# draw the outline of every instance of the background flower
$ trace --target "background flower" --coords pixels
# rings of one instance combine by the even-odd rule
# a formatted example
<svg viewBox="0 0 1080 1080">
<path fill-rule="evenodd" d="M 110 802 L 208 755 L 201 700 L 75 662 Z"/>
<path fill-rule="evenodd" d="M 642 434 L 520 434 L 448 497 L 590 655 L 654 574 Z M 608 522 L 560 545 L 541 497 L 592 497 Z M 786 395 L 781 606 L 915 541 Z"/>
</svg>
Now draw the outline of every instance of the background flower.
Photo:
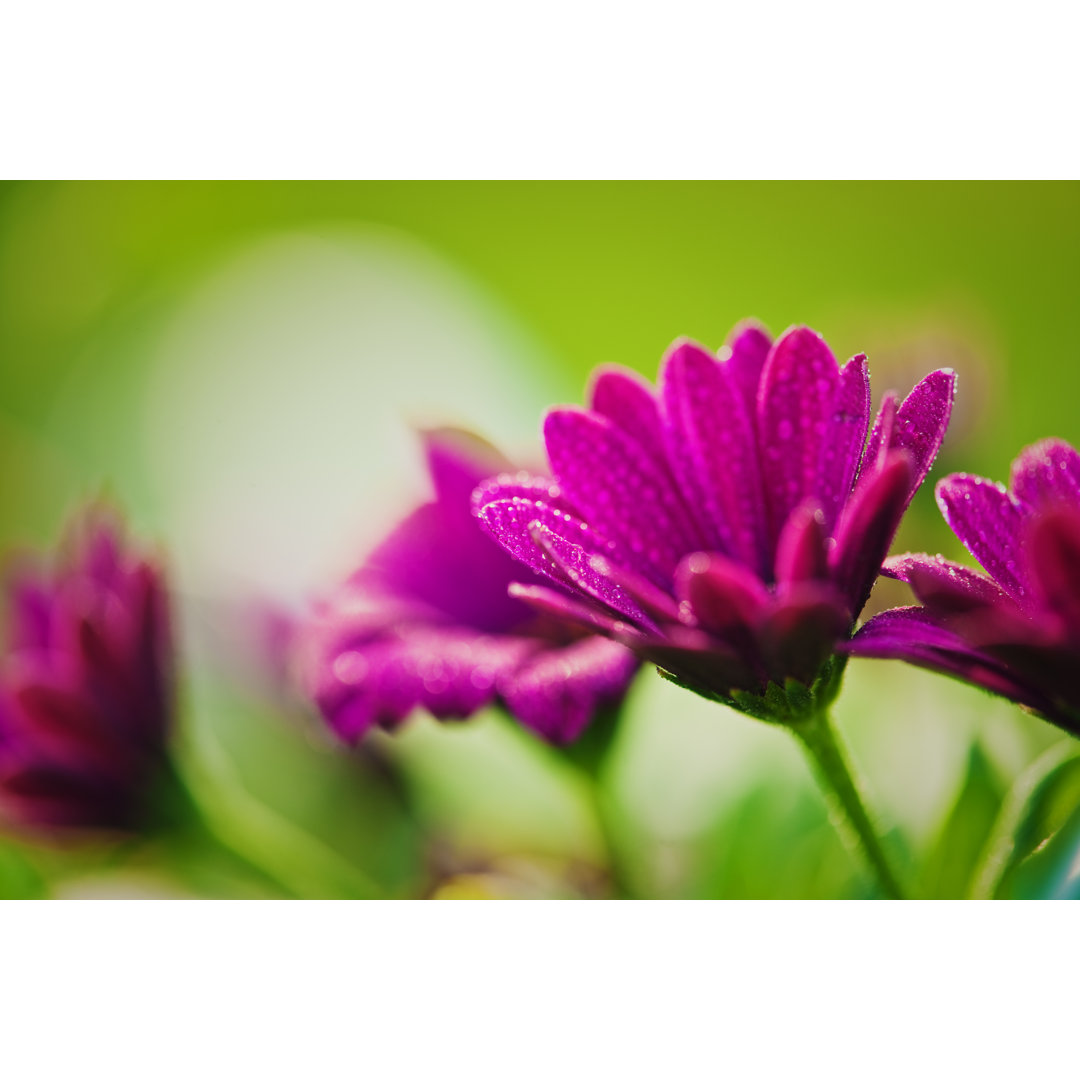
<svg viewBox="0 0 1080 1080">
<path fill-rule="evenodd" d="M 521 578 L 521 568 L 485 534 L 470 513 L 470 492 L 484 479 L 511 466 L 493 447 L 467 432 L 445 429 L 423 435 L 435 497 L 400 523 L 329 600 L 319 604 L 297 645 L 305 685 L 338 735 L 352 742 L 376 724 L 393 727 L 420 705 L 440 719 L 467 717 L 498 698 L 525 725 L 556 744 L 575 739 L 598 709 L 619 702 L 637 668 L 630 651 L 580 628 L 579 623 L 541 614 L 507 593 L 510 583 Z"/>
<path fill-rule="evenodd" d="M 145 818 L 149 791 L 163 766 L 172 717 L 172 659 L 166 593 L 161 568 L 128 548 L 116 517 L 98 506 L 85 513 L 73 526 L 54 567 L 22 565 L 14 574 L 8 589 L 9 628 L 0 677 L 0 813 L 9 824 L 35 829 L 136 829 Z"/>
<path fill-rule="evenodd" d="M 1027 447 L 1013 463 L 1009 489 L 977 476 L 954 473 L 937 486 L 937 501 L 951 528 L 987 572 L 989 578 L 937 555 L 908 554 L 889 560 L 883 572 L 909 584 L 922 606 L 886 611 L 868 622 L 850 643 L 853 655 L 897 658 L 962 678 L 1031 708 L 1073 734 L 1080 733 L 1080 454 L 1065 442 L 1051 438 Z"/>
</svg>

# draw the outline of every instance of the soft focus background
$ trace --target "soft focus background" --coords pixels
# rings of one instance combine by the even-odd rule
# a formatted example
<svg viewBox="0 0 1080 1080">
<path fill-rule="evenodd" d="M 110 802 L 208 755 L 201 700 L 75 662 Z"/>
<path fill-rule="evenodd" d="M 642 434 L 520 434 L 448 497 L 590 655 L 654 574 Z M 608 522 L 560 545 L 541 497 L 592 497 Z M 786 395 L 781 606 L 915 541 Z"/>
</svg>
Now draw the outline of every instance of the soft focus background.
<svg viewBox="0 0 1080 1080">
<path fill-rule="evenodd" d="M 801 321 L 823 333 L 839 357 L 868 353 L 875 392 L 907 389 L 930 368 L 949 364 L 960 372 L 957 406 L 946 447 L 906 520 L 895 550 L 929 549 L 966 559 L 933 505 L 933 481 L 955 468 L 1003 479 L 1021 446 L 1052 434 L 1080 444 L 1080 371 L 1073 329 L 1080 278 L 1080 184 L 695 184 L 158 183 L 152 184 L 10 184 L 0 187 L 0 548 L 52 546 L 70 510 L 104 490 L 126 506 L 136 530 L 165 550 L 182 614 L 184 658 L 183 752 L 206 797 L 317 896 L 349 895 L 354 870 L 392 896 L 590 896 L 604 893 L 602 842 L 591 804 L 574 773 L 553 753 L 494 711 L 457 726 L 422 717 L 348 755 L 266 678 L 248 628 L 266 604 L 288 612 L 347 573 L 374 539 L 426 492 L 413 428 L 438 422 L 470 425 L 517 458 L 538 460 L 539 415 L 548 404 L 580 401 L 591 368 L 618 361 L 653 377 L 665 348 L 681 334 L 717 348 L 738 319 L 756 315 L 775 333 Z M 616 821 L 615 839 L 635 893 L 663 897 L 803 897 L 868 895 L 862 871 L 840 843 L 793 739 L 678 690 L 646 670 L 634 686 L 605 782 Z M 1009 784 L 1062 735 L 1039 721 L 967 687 L 895 663 L 853 662 L 836 713 L 895 848 L 918 870 L 923 895 L 962 895 Z M 0 840 L 0 891 L 8 895 L 273 896 L 267 883 L 197 846 L 162 843 L 50 851 Z M 885 583 L 871 606 L 906 602 L 903 587 Z"/>
</svg>

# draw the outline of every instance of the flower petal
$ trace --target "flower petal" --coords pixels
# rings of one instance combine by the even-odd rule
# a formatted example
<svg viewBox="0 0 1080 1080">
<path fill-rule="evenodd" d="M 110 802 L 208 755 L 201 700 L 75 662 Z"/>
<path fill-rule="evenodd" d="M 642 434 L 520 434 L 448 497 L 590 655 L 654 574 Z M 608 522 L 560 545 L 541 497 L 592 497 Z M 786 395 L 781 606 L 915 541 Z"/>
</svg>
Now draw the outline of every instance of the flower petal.
<svg viewBox="0 0 1080 1080">
<path fill-rule="evenodd" d="M 747 415 L 756 427 L 757 417 L 757 398 L 763 369 L 773 344 L 770 336 L 762 326 L 753 320 L 746 320 L 735 327 L 725 347 L 719 355 L 725 368 L 730 382 L 742 399 Z"/>
<path fill-rule="evenodd" d="M 823 448 L 833 410 L 839 376 L 836 359 L 822 337 L 807 327 L 795 327 L 784 333 L 774 345 L 763 370 L 758 401 L 758 429 L 764 479 L 772 536 L 776 538 L 792 510 L 805 498 L 817 493 Z"/>
<path fill-rule="evenodd" d="M 820 479 L 817 494 L 823 513 L 823 523 L 827 532 L 831 533 L 840 511 L 854 484 L 867 438 L 871 405 L 871 392 L 867 361 L 865 355 L 857 355 L 841 368 L 828 432 L 821 449 Z"/>
<path fill-rule="evenodd" d="M 770 676 L 780 684 L 789 676 L 807 684 L 813 681 L 823 664 L 833 652 L 838 640 L 847 636 L 851 621 L 844 600 L 832 586 L 819 582 L 803 581 L 785 590 L 763 622 L 759 634 Z"/>
<path fill-rule="evenodd" d="M 482 526 L 516 559 L 535 572 L 561 585 L 567 585 L 566 577 L 545 551 L 536 544 L 533 528 L 535 522 L 578 546 L 588 555 L 606 555 L 618 561 L 623 552 L 613 543 L 600 536 L 586 523 L 543 502 L 520 498 L 511 498 L 487 503 L 478 510 L 478 519 Z"/>
<path fill-rule="evenodd" d="M 676 595 L 681 600 L 680 611 L 686 622 L 699 627 L 730 646 L 748 669 L 764 673 L 757 638 L 757 628 L 769 608 L 771 600 L 768 591 L 755 574 L 743 565 L 722 555 L 699 552 L 688 556 L 680 565 L 675 578 Z"/>
<path fill-rule="evenodd" d="M 580 545 L 557 534 L 539 522 L 533 522 L 530 526 L 530 533 L 535 543 L 551 561 L 563 578 L 575 588 L 619 614 L 643 626 L 652 627 L 652 621 L 623 589 L 613 582 L 611 578 L 597 569 L 592 560 L 600 557 Z M 606 566 L 606 562 L 601 560 L 601 567 Z"/>
<path fill-rule="evenodd" d="M 498 680 L 541 644 L 534 640 L 506 635 L 479 635 L 465 627 L 432 628 L 427 627 L 403 628 L 387 636 L 324 658 L 327 669 L 317 701 L 331 726 L 342 739 L 351 743 L 364 735 L 373 725 L 393 726 L 404 720 L 413 709 L 421 705 L 438 718 L 465 718 L 495 698 Z"/>
<path fill-rule="evenodd" d="M 695 547 L 696 530 L 680 497 L 669 482 L 666 467 L 649 456 L 638 442 L 604 417 L 574 409 L 556 409 L 549 412 L 544 422 L 544 436 L 553 471 L 571 502 L 581 509 L 583 516 L 601 532 L 618 537 L 622 546 L 631 554 L 633 567 L 653 578 L 658 585 L 669 579 L 682 555 Z"/>
<path fill-rule="evenodd" d="M 851 615 L 856 617 L 865 604 L 895 534 L 909 498 L 911 470 L 910 459 L 905 451 L 892 451 L 882 468 L 862 477 L 841 514 L 836 533 L 836 542 L 829 556 L 830 573 L 835 584 L 849 602 Z"/>
<path fill-rule="evenodd" d="M 775 572 L 776 581 L 782 586 L 810 579 L 825 579 L 827 575 L 827 562 L 825 520 L 820 504 L 816 500 L 811 499 L 805 501 L 794 510 L 785 523 L 778 542 Z"/>
<path fill-rule="evenodd" d="M 542 585 L 515 584 L 510 585 L 511 595 L 527 604 L 542 615 L 551 616 L 562 624 L 573 625 L 593 632 L 610 635 L 622 628 L 625 624 L 593 604 Z"/>
<path fill-rule="evenodd" d="M 615 703 L 622 696 L 638 668 L 638 659 L 623 646 L 600 637 L 592 636 L 560 648 L 546 648 L 531 655 L 516 667 L 503 673 L 499 680 L 499 692 L 511 712 L 518 720 L 548 741 L 557 744 L 570 743 L 579 736 L 600 707 Z"/>
<path fill-rule="evenodd" d="M 1046 439 L 1024 449 L 1012 464 L 1010 487 L 1015 500 L 1036 509 L 1053 502 L 1067 502 L 1076 505 L 1080 504 L 1080 453 L 1064 441 L 1057 439 Z"/>
<path fill-rule="evenodd" d="M 879 659 L 897 659 L 969 682 L 1049 715 L 1055 711 L 1052 702 L 995 658 L 968 645 L 963 638 L 937 625 L 922 607 L 906 607 L 888 610 L 872 618 L 847 642 L 839 646 L 841 650 L 855 656 Z"/>
<path fill-rule="evenodd" d="M 708 536 L 713 545 L 761 573 L 767 573 L 768 550 L 765 514 L 754 430 L 742 397 L 727 375 L 726 367 L 700 346 L 687 342 L 676 347 L 665 360 L 661 381 L 661 390 L 668 424 L 669 443 L 674 445 L 678 459 L 686 463 L 696 480 L 694 489 L 700 493 L 708 527 Z"/>
<path fill-rule="evenodd" d="M 956 385 L 956 374 L 950 369 L 940 369 L 929 374 L 916 385 L 898 408 L 892 433 L 886 444 L 890 450 L 899 449 L 906 450 L 911 456 L 912 469 L 910 495 L 914 494 L 926 476 L 943 442 L 951 414 Z M 867 458 L 871 459 L 878 453 L 879 445 L 875 440 L 875 435 L 879 440 L 882 434 L 875 429 L 867 449 Z"/>
<path fill-rule="evenodd" d="M 465 492 L 465 515 L 459 505 L 449 509 L 442 503 L 431 502 L 416 509 L 381 542 L 350 581 L 355 585 L 386 592 L 421 602 L 457 621 L 490 632 L 511 628 L 526 614 L 518 603 L 507 596 L 507 584 L 523 577 L 524 570 L 486 534 L 467 510 L 469 493 Z"/>
<path fill-rule="evenodd" d="M 883 575 L 909 584 L 918 599 L 935 612 L 952 613 L 977 609 L 1007 600 L 1007 594 L 991 579 L 968 568 L 950 561 L 939 555 L 909 554 L 886 559 L 882 567 Z"/>
<path fill-rule="evenodd" d="M 610 420 L 623 431 L 635 438 L 656 461 L 663 461 L 666 456 L 658 401 L 652 386 L 642 377 L 629 369 L 612 365 L 603 367 L 595 375 L 589 396 L 591 410 Z"/>
<path fill-rule="evenodd" d="M 1035 516 L 1029 524 L 1026 533 L 1025 552 L 1029 577 L 1045 605 L 1064 619 L 1074 640 L 1080 642 L 1080 510 L 1058 506 Z"/>
<path fill-rule="evenodd" d="M 526 470 L 521 470 L 515 473 L 502 473 L 483 481 L 473 490 L 470 501 L 473 515 L 477 516 L 480 509 L 489 503 L 516 498 L 522 498 L 545 503 L 553 508 L 580 516 L 571 506 L 558 482 L 553 478 L 531 473 Z"/>
<path fill-rule="evenodd" d="M 998 584 L 1020 602 L 1025 602 L 1028 590 L 1023 568 L 1018 561 L 1022 528 L 1022 514 L 1019 507 L 1002 485 L 969 474 L 952 474 L 939 482 L 936 489 L 937 503 L 946 521 L 963 544 Z"/>
<path fill-rule="evenodd" d="M 483 480 L 511 469 L 511 464 L 494 446 L 471 432 L 459 428 L 446 427 L 424 431 L 420 433 L 437 499 L 448 506 L 458 508 L 461 513 L 469 511 L 471 491 Z"/>
</svg>

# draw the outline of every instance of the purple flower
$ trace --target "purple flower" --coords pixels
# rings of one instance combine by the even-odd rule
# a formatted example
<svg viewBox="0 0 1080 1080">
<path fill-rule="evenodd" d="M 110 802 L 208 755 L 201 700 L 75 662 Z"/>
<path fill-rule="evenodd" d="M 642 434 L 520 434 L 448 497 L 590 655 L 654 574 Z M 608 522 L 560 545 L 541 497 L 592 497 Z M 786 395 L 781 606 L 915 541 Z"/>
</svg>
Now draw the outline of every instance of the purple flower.
<svg viewBox="0 0 1080 1080">
<path fill-rule="evenodd" d="M 937 556 L 906 554 L 887 561 L 882 572 L 909 584 L 922 606 L 893 609 L 870 619 L 849 644 L 851 653 L 862 656 L 898 658 L 963 679 L 1027 706 L 1075 735 L 1080 735 L 1080 453 L 1061 440 L 1047 440 L 1026 448 L 1013 463 L 1010 489 L 976 476 L 955 473 L 937 486 L 937 502 L 949 526 L 988 573 L 988 577 Z"/>
<path fill-rule="evenodd" d="M 141 824 L 150 787 L 164 765 L 171 720 L 171 652 L 166 593 L 160 569 L 126 549 L 118 523 L 101 508 L 94 508 L 76 523 L 54 568 L 24 565 L 15 571 L 9 586 L 9 630 L 0 678 L 0 814 L 9 824 L 30 829 L 134 829 Z"/>
<path fill-rule="evenodd" d="M 628 370 L 603 368 L 593 382 L 589 409 L 559 408 L 547 413 L 543 434 L 554 479 L 505 475 L 482 485 L 474 495 L 474 510 L 489 532 L 522 563 L 557 586 L 519 583 L 511 591 L 541 611 L 578 622 L 627 645 L 692 689 L 757 714 L 775 717 L 792 703 L 776 694 L 806 699 L 788 680 L 804 687 L 835 673 L 828 662 L 863 606 L 903 513 L 941 446 L 953 401 L 954 375 L 945 369 L 928 375 L 901 404 L 887 394 L 866 445 L 872 403 L 866 359 L 858 355 L 841 368 L 821 336 L 802 326 L 787 331 L 774 343 L 757 325 L 743 324 L 718 358 L 692 342 L 676 342 L 664 360 L 657 390 Z"/>
<path fill-rule="evenodd" d="M 420 705 L 440 719 L 465 718 L 498 698 L 518 720 L 554 744 L 576 739 L 597 710 L 620 701 L 638 666 L 627 649 L 565 621 L 551 618 L 508 594 L 508 585 L 522 579 L 522 568 L 483 532 L 470 512 L 470 494 L 482 480 L 512 467 L 491 445 L 465 432 L 447 429 L 425 434 L 425 446 L 436 497 L 406 517 L 300 631 L 297 647 L 302 681 L 337 734 L 348 742 L 358 739 L 374 725 L 393 727 Z M 525 574 L 530 585 L 541 579 Z"/>
</svg>

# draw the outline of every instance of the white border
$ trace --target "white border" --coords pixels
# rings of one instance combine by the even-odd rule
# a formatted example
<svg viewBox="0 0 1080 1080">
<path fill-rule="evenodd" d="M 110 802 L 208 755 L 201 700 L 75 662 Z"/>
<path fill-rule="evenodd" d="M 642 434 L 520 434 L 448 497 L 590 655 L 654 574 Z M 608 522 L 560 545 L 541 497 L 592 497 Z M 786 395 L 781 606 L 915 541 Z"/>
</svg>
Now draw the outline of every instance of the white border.
<svg viewBox="0 0 1080 1080">
<path fill-rule="evenodd" d="M 881 1078 L 1058 1075 L 1073 1057 L 1074 911 L 1067 905 L 939 903 L 518 903 L 242 903 L 224 902 L 8 904 L 0 933 L 3 1075 L 52 1079 L 74 1075 L 111 1078 L 268 1077 L 461 1077 L 476 1080 L 547 1080 L 552 1077 L 780 1077 Z"/>
<path fill-rule="evenodd" d="M 1060 178 L 1077 176 L 1075 36 L 1064 22 L 1067 9 L 1037 0 L 1022 7 L 921 0 L 895 6 L 860 3 L 692 3 L 676 0 L 661 6 L 575 0 L 509 5 L 503 2 L 277 3 L 195 0 L 182 4 L 39 0 L 5 11 L 0 176 L 11 178 L 776 178 Z"/>
</svg>

